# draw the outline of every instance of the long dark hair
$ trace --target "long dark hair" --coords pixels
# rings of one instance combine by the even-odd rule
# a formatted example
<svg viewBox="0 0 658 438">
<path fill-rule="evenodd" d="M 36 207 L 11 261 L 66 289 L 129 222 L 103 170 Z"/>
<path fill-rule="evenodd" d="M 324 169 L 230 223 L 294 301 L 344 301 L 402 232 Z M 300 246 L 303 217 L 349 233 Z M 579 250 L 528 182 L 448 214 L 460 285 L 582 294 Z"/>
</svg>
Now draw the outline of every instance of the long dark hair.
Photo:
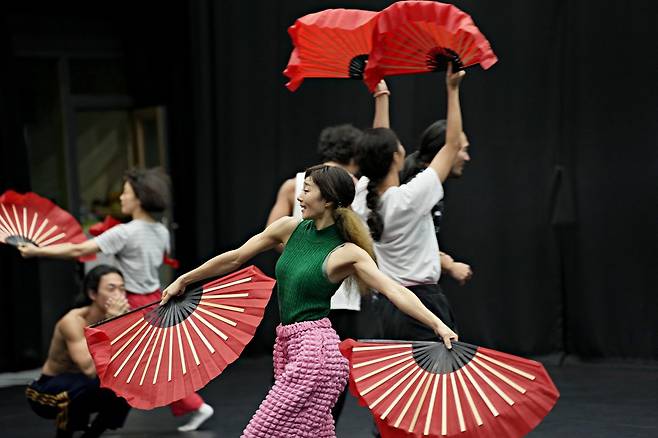
<svg viewBox="0 0 658 438">
<path fill-rule="evenodd" d="M 381 181 L 385 178 L 389 171 L 392 162 L 394 154 L 398 149 L 399 141 L 397 136 L 391 129 L 385 128 L 375 128 L 364 131 L 358 145 L 358 151 L 357 163 L 359 166 L 361 174 L 369 178 L 367 198 L 366 196 L 367 206 L 370 210 L 367 222 L 373 239 L 379 241 L 384 229 L 384 225 L 383 220 L 379 211 L 379 195 L 377 192 L 377 187 Z"/>
<path fill-rule="evenodd" d="M 446 138 L 446 120 L 442 119 L 434 122 L 427 127 L 421 135 L 418 150 L 408 156 L 405 160 L 404 167 L 400 174 L 400 183 L 406 183 L 409 181 L 421 171 L 426 168 L 426 163 L 431 162 L 434 157 L 445 144 Z"/>
<path fill-rule="evenodd" d="M 333 218 L 339 233 L 344 240 L 355 244 L 365 250 L 373 260 L 376 260 L 372 241 L 366 228 L 354 211 L 350 208 L 355 196 L 355 186 L 352 178 L 347 171 L 337 166 L 317 165 L 306 170 L 305 178 L 310 177 L 318 187 L 321 195 L 324 200 L 333 204 Z M 369 290 L 362 282 L 357 280 L 359 284 L 359 289 L 362 294 L 366 294 Z"/>
<path fill-rule="evenodd" d="M 90 305 L 93 302 L 89 296 L 90 292 L 97 292 L 102 277 L 111 273 L 115 273 L 119 275 L 123 278 L 123 275 L 121 271 L 115 267 L 108 265 L 101 264 L 90 270 L 84 277 L 83 282 L 82 289 L 75 301 L 74 307 L 82 307 Z"/>
<path fill-rule="evenodd" d="M 148 169 L 132 169 L 126 172 L 124 176 L 124 182 L 128 182 L 132 188 L 140 202 L 141 208 L 150 214 L 159 214 L 164 212 L 169 206 L 171 202 L 170 187 L 171 185 L 169 176 L 160 168 L 152 168 Z"/>
</svg>

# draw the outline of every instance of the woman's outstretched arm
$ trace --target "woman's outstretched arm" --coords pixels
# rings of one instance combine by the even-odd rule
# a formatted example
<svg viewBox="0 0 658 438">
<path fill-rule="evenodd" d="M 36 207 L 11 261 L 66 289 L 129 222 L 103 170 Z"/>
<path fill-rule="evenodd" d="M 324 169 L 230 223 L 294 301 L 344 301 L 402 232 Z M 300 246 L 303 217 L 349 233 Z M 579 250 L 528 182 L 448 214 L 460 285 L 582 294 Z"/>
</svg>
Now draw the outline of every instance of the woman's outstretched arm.
<svg viewBox="0 0 658 438">
<path fill-rule="evenodd" d="M 363 281 L 367 286 L 385 295 L 398 309 L 429 327 L 442 339 L 447 348 L 451 348 L 451 341 L 459 339 L 457 334 L 448 327 L 422 303 L 418 297 L 411 291 L 393 280 L 378 269 L 375 263 L 366 251 L 354 244 L 348 243 L 331 255 L 327 263 L 327 273 L 331 281 L 342 279 L 353 274 Z"/>
<path fill-rule="evenodd" d="M 258 254 L 281 244 L 285 244 L 300 220 L 290 217 L 283 217 L 270 224 L 264 231 L 252 237 L 237 249 L 231 250 L 214 257 L 196 268 L 180 276 L 163 291 L 161 304 L 165 304 L 172 297 L 181 294 L 189 284 L 211 277 L 217 276 L 234 271 Z"/>
</svg>

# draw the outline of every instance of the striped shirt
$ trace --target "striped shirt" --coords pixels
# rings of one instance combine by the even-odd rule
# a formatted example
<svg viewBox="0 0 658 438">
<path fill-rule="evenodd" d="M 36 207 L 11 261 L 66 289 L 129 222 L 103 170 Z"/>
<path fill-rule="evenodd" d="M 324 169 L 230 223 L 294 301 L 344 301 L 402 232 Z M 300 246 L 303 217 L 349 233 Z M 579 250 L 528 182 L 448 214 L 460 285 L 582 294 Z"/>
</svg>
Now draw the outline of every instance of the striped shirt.
<svg viewBox="0 0 658 438">
<path fill-rule="evenodd" d="M 160 222 L 149 222 L 135 219 L 128 223 L 117 225 L 93 239 L 103 253 L 115 255 L 117 267 L 123 272 L 126 290 L 133 293 L 142 294 L 154 292 L 160 288 L 160 283 L 158 269 L 162 264 L 164 254 L 169 252 L 169 242 L 170 238 L 168 229 Z"/>
</svg>

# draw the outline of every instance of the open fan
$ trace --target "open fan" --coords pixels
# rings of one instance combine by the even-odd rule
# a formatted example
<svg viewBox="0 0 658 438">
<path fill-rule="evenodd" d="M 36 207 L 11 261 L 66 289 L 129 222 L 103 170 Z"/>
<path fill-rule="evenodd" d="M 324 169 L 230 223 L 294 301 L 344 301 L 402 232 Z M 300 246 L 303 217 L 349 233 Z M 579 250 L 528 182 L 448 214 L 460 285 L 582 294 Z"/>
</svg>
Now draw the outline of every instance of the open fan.
<svg viewBox="0 0 658 438">
<path fill-rule="evenodd" d="M 307 15 L 296 20 L 295 24 L 290 27 L 288 31 L 294 46 L 288 65 L 284 73 L 290 80 L 286 86 L 294 92 L 305 78 L 345 78 L 362 79 L 367 59 L 371 49 L 371 37 L 377 13 L 372 11 L 345 9 L 329 9 L 320 12 Z"/>
<path fill-rule="evenodd" d="M 132 407 L 147 409 L 167 405 L 200 389 L 224 370 L 226 366 L 236 360 L 252 337 L 261 320 L 275 282 L 253 266 L 246 268 L 173 298 L 163 306 L 159 306 L 157 301 L 122 315 L 85 328 L 85 336 L 102 386 L 112 389 L 116 394 L 125 398 Z"/>
<path fill-rule="evenodd" d="M 49 200 L 31 192 L 21 194 L 9 189 L 0 196 L 0 242 L 11 245 L 17 246 L 22 243 L 30 243 L 40 247 L 63 243 L 80 243 L 87 240 L 80 225 L 73 216 L 53 203 Z M 85 260 L 95 259 L 95 255 L 79 258 Z"/>
<path fill-rule="evenodd" d="M 375 417 L 383 437 L 476 437 L 481 438 L 522 437 L 535 427 L 553 407 L 560 395 L 542 365 L 537 362 L 461 342 L 453 342 L 450 351 L 440 342 L 414 341 L 388 341 L 376 340 L 359 342 L 349 339 L 340 344 L 341 352 L 350 360 L 350 388 L 361 403 L 369 407 Z"/>
<path fill-rule="evenodd" d="M 366 83 L 372 90 L 383 77 L 391 75 L 409 74 L 445 70 L 448 62 L 452 62 L 456 69 L 470 66 L 478 63 L 486 70 L 498 61 L 488 41 L 475 25 L 470 16 L 452 5 L 431 1 L 401 1 L 393 4 L 379 13 L 373 33 L 372 49 L 364 75 Z"/>
</svg>

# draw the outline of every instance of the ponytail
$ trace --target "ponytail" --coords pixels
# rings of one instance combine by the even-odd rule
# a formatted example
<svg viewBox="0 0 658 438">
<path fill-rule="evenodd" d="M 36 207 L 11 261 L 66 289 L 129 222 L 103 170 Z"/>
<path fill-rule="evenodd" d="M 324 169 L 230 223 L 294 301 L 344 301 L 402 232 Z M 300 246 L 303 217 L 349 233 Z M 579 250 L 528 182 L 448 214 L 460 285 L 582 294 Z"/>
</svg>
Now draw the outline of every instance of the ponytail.
<svg viewBox="0 0 658 438">
<path fill-rule="evenodd" d="M 354 211 L 348 206 L 353 202 L 355 195 L 355 185 L 353 179 L 347 171 L 339 167 L 324 165 L 318 165 L 307 169 L 306 176 L 311 178 L 318 187 L 322 198 L 334 205 L 332 214 L 339 234 L 344 241 L 353 243 L 367 252 L 372 259 L 376 260 L 372 240 L 364 224 Z M 361 281 L 354 276 L 350 276 L 346 281 L 356 281 L 361 295 L 369 294 L 369 288 Z"/>
<path fill-rule="evenodd" d="M 367 190 L 366 202 L 370 212 L 367 221 L 372 236 L 375 241 L 379 241 L 384 230 L 383 218 L 379 212 L 379 195 L 376 188 L 387 175 L 391 167 L 395 153 L 399 147 L 399 141 L 395 133 L 391 130 L 387 128 L 374 128 L 366 130 L 362 136 L 358 146 L 359 152 L 357 159 L 357 163 L 360 167 L 361 173 L 369 179 Z"/>
<path fill-rule="evenodd" d="M 373 260 L 376 261 L 376 256 L 374 252 L 373 243 L 368 231 L 359 217 L 351 208 L 341 207 L 334 210 L 334 220 L 340 235 L 345 241 L 353 243 L 366 251 Z M 370 291 L 363 281 L 355 277 L 351 277 L 345 281 L 356 281 L 361 295 L 368 295 Z"/>
<path fill-rule="evenodd" d="M 368 216 L 367 223 L 373 240 L 378 241 L 380 240 L 384 229 L 383 219 L 379 211 L 379 195 L 377 192 L 377 187 L 380 181 L 374 180 L 369 180 L 367 188 L 366 203 L 370 212 Z"/>
</svg>

